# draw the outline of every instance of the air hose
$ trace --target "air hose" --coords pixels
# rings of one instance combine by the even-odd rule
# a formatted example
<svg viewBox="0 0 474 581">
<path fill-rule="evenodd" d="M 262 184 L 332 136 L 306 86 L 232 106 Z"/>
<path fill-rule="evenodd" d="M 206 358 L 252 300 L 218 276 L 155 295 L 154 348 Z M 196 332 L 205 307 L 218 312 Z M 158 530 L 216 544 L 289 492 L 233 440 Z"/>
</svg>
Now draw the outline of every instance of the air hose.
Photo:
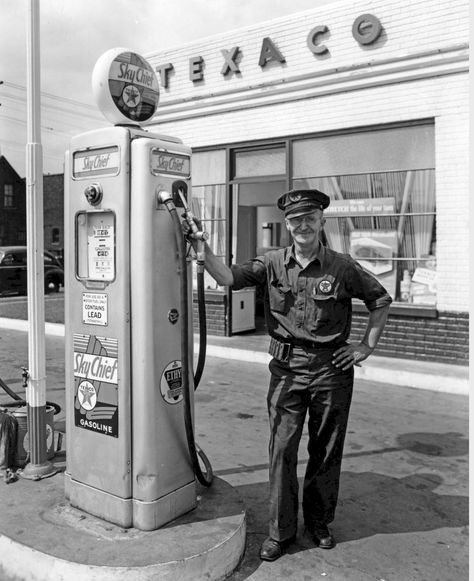
<svg viewBox="0 0 474 581">
<path fill-rule="evenodd" d="M 213 476 L 212 467 L 206 455 L 195 442 L 192 418 L 192 410 L 190 381 L 189 348 L 188 334 L 189 324 L 187 263 L 185 243 L 181 225 L 172 197 L 168 194 L 166 199 L 164 195 L 160 201 L 166 205 L 173 222 L 178 250 L 178 258 L 181 272 L 180 295 L 181 332 L 182 373 L 183 389 L 184 417 L 185 429 L 188 447 L 193 469 L 198 481 L 207 488 L 212 484 Z M 204 364 L 200 353 L 196 375 L 196 379 L 199 381 Z M 200 457 L 207 472 L 202 471 L 199 459 Z M 204 293 L 204 284 L 202 279 L 202 296 Z"/>
<path fill-rule="evenodd" d="M 19 407 L 27 405 L 27 402 L 16 393 L 8 387 L 6 383 L 0 378 L 0 387 L 15 401 L 8 403 L 4 403 L 0 406 L 5 408 L 10 407 Z M 57 403 L 46 401 L 46 404 L 54 408 L 54 415 L 60 413 L 61 407 Z"/>
</svg>

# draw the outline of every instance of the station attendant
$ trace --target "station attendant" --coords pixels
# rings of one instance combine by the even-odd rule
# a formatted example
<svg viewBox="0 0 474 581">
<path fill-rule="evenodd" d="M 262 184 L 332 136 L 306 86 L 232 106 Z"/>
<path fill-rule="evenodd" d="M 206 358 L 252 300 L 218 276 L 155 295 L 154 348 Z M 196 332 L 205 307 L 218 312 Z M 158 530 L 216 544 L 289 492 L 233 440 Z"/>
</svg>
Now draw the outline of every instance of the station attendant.
<svg viewBox="0 0 474 581">
<path fill-rule="evenodd" d="M 298 446 L 308 414 L 308 459 L 303 486 L 302 510 L 306 532 L 321 549 L 332 549 L 336 542 L 327 525 L 334 519 L 338 495 L 343 448 L 353 388 L 353 366 L 364 360 L 373 352 L 382 333 L 392 299 L 381 284 L 348 255 L 336 252 L 321 244 L 320 235 L 325 223 L 324 210 L 330 203 L 329 196 L 317 190 L 294 190 L 281 195 L 277 205 L 284 213 L 286 226 L 294 242 L 289 247 L 272 251 L 244 263 L 227 267 L 206 247 L 206 269 L 219 285 L 230 285 L 235 290 L 251 286 L 263 286 L 265 290 L 264 306 L 272 359 L 269 365 L 271 375 L 267 400 L 270 427 L 269 460 L 270 499 L 269 506 L 269 535 L 260 548 L 260 559 L 271 561 L 277 560 L 296 538 L 299 488 L 297 474 Z M 362 299 L 369 312 L 368 323 L 361 343 L 349 343 L 352 298 Z M 183 224 L 184 234 L 190 233 L 187 225 Z"/>
</svg>

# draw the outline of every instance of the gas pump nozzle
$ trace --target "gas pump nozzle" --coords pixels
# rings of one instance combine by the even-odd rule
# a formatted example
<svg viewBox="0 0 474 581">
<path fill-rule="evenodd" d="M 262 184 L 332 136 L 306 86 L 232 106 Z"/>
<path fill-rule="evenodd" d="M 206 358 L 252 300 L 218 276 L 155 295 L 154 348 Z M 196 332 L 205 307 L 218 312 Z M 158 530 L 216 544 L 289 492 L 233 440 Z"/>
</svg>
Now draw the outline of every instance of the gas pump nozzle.
<svg viewBox="0 0 474 581">
<path fill-rule="evenodd" d="M 182 188 L 178 188 L 177 191 L 185 210 L 184 216 L 191 230 L 191 234 L 188 236 L 197 240 L 197 248 L 196 252 L 197 260 L 197 272 L 204 272 L 205 256 L 205 242 L 209 239 L 209 234 L 198 227 L 196 220 L 188 205 Z"/>
</svg>

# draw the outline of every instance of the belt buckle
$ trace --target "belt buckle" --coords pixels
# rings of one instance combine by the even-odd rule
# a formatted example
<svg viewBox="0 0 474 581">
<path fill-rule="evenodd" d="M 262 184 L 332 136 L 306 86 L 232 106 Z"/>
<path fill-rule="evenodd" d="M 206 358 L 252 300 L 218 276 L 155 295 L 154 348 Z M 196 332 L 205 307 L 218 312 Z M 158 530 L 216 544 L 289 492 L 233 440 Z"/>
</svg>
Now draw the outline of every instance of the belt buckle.
<svg viewBox="0 0 474 581">
<path fill-rule="evenodd" d="M 284 342 L 280 345 L 282 346 L 281 355 L 281 361 L 286 363 L 289 361 L 291 352 L 291 343 L 285 342 Z"/>
<path fill-rule="evenodd" d="M 273 337 L 272 337 L 270 342 L 270 346 L 269 351 L 270 355 L 279 361 L 286 363 L 288 362 L 290 357 L 291 351 L 291 343 L 287 342 L 281 341 Z"/>
</svg>

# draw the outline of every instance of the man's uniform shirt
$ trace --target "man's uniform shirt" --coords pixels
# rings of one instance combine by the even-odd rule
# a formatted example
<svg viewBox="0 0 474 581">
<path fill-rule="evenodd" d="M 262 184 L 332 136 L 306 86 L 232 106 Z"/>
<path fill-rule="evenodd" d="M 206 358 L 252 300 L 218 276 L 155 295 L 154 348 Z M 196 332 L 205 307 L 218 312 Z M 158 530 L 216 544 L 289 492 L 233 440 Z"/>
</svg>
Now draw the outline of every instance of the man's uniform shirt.
<svg viewBox="0 0 474 581">
<path fill-rule="evenodd" d="M 319 255 L 303 269 L 296 259 L 293 246 L 269 252 L 247 262 L 231 267 L 234 278 L 233 290 L 237 290 L 245 287 L 266 285 L 265 313 L 269 334 L 283 340 L 298 341 L 308 341 L 325 346 L 341 345 L 348 340 L 351 326 L 352 298 L 362 299 L 369 311 L 388 305 L 393 301 L 386 290 L 373 275 L 364 270 L 351 256 L 339 253 L 320 245 Z"/>
</svg>

